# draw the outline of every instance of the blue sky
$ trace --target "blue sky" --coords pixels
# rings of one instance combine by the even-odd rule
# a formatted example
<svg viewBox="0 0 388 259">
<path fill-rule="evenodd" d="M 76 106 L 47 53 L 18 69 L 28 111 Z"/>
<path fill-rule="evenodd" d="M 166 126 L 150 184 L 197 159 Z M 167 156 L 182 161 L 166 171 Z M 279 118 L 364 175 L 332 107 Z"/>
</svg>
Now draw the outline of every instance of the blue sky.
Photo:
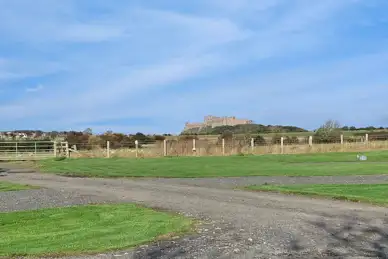
<svg viewBox="0 0 388 259">
<path fill-rule="evenodd" d="M 90 126 L 96 133 L 110 130 L 128 133 L 141 131 L 147 133 L 180 132 L 186 121 L 201 121 L 204 115 L 235 116 L 251 119 L 260 124 L 285 124 L 314 129 L 328 119 L 336 119 L 342 124 L 360 126 L 388 126 L 388 1 L 384 0 L 227 0 L 200 0 L 192 1 L 170 0 L 115 0 L 60 0 L 0 0 L 0 111 L 1 119 L 0 130 L 27 129 L 58 130 L 82 130 Z"/>
</svg>

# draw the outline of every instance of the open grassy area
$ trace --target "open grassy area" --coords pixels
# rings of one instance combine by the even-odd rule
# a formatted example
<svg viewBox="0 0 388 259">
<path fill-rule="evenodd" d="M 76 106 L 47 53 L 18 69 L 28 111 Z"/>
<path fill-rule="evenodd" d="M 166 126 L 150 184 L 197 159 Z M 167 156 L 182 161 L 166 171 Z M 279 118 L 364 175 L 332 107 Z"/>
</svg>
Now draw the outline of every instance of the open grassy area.
<svg viewBox="0 0 388 259">
<path fill-rule="evenodd" d="M 306 195 L 313 196 L 321 196 L 336 199 L 340 199 L 344 200 L 366 202 L 374 204 L 383 205 L 388 205 L 388 184 L 321 184 L 317 185 L 301 185 L 279 186 L 272 185 L 250 186 L 246 188 L 250 190 L 261 191 L 268 191 L 292 194 Z"/>
<path fill-rule="evenodd" d="M 0 213 L 0 257 L 28 255 L 34 256 L 76 254 L 83 253 L 96 253 L 104 251 L 127 248 L 151 241 L 163 235 L 170 233 L 180 233 L 191 230 L 192 221 L 183 217 L 155 211 L 132 204 L 118 205 L 99 205 L 71 207 L 7 213 Z"/>
<path fill-rule="evenodd" d="M 222 177 L 245 176 L 276 176 L 283 175 L 292 176 L 357 175 L 388 174 L 388 151 L 374 152 L 365 153 L 368 157 L 368 161 L 358 161 L 356 157 L 357 153 L 332 153 L 318 154 L 284 155 L 242 156 L 214 157 L 186 157 L 164 158 L 137 159 L 115 158 L 108 159 L 103 158 L 67 159 L 62 161 L 46 160 L 37 162 L 41 171 L 70 176 L 97 177 L 180 177 L 184 178 L 191 177 Z"/>
<path fill-rule="evenodd" d="M 35 189 L 39 187 L 37 187 L 27 185 L 23 185 L 17 184 L 1 181 L 0 182 L 0 192 L 11 191 L 18 191 L 22 190 Z"/>
</svg>

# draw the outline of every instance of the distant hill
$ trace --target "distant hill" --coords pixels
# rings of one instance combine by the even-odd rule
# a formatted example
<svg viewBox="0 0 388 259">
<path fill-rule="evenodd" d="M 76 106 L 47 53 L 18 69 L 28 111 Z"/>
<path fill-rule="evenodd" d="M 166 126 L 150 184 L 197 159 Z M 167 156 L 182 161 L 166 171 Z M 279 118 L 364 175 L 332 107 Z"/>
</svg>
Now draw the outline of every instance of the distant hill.
<svg viewBox="0 0 388 259">
<path fill-rule="evenodd" d="M 274 133 L 297 132 L 308 132 L 308 130 L 301 128 L 293 126 L 268 125 L 257 124 L 243 124 L 245 125 L 227 126 L 222 126 L 211 128 L 212 127 L 196 128 L 184 131 L 180 134 L 185 135 L 191 135 L 195 134 L 200 135 L 219 135 L 227 131 L 236 134 L 255 134 Z"/>
</svg>

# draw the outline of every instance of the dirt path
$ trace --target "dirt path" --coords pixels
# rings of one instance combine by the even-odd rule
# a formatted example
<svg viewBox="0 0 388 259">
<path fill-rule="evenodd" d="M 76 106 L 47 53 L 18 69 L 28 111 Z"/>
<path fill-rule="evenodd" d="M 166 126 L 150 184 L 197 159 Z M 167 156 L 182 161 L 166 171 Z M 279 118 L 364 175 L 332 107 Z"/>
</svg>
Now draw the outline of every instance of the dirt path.
<svg viewBox="0 0 388 259">
<path fill-rule="evenodd" d="M 93 197 L 93 200 L 125 202 L 135 202 L 153 207 L 171 210 L 206 221 L 199 229 L 199 234 L 140 248 L 135 251 L 125 251 L 113 254 L 104 254 L 92 256 L 72 257 L 77 259 L 96 258 L 287 258 L 382 258 L 388 253 L 388 209 L 360 204 L 263 193 L 255 193 L 219 188 L 189 186 L 176 181 L 140 180 L 125 180 L 70 178 L 32 173 L 34 174 L 10 174 L 3 178 L 8 181 L 37 185 L 79 197 Z"/>
</svg>

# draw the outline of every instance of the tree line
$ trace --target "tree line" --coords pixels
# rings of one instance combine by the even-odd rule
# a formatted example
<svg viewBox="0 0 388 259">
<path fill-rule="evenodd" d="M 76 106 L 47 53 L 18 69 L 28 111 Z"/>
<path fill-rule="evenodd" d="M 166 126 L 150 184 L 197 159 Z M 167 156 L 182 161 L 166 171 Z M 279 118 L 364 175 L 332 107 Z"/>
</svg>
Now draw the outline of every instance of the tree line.
<svg viewBox="0 0 388 259">
<path fill-rule="evenodd" d="M 209 127 L 199 128 L 187 130 L 182 132 L 181 135 L 194 135 L 192 134 L 201 135 L 218 135 L 222 134 L 227 131 L 236 134 L 244 134 L 248 133 L 253 134 L 278 133 L 289 132 L 308 132 L 308 130 L 299 127 L 293 126 L 270 125 L 254 124 L 241 124 L 243 125 L 227 126 Z"/>
<path fill-rule="evenodd" d="M 108 141 L 109 141 L 111 149 L 114 149 L 122 147 L 131 148 L 135 148 L 135 141 L 138 141 L 140 147 L 147 144 L 152 144 L 158 141 L 162 141 L 167 137 L 163 135 L 146 135 L 140 132 L 133 134 L 113 133 L 115 132 L 110 131 L 100 134 L 94 135 L 90 130 L 85 130 L 84 132 L 80 132 L 72 131 L 67 133 L 64 140 L 68 142 L 70 146 L 75 145 L 79 148 L 86 149 L 91 149 L 96 146 L 105 147 Z"/>
</svg>

